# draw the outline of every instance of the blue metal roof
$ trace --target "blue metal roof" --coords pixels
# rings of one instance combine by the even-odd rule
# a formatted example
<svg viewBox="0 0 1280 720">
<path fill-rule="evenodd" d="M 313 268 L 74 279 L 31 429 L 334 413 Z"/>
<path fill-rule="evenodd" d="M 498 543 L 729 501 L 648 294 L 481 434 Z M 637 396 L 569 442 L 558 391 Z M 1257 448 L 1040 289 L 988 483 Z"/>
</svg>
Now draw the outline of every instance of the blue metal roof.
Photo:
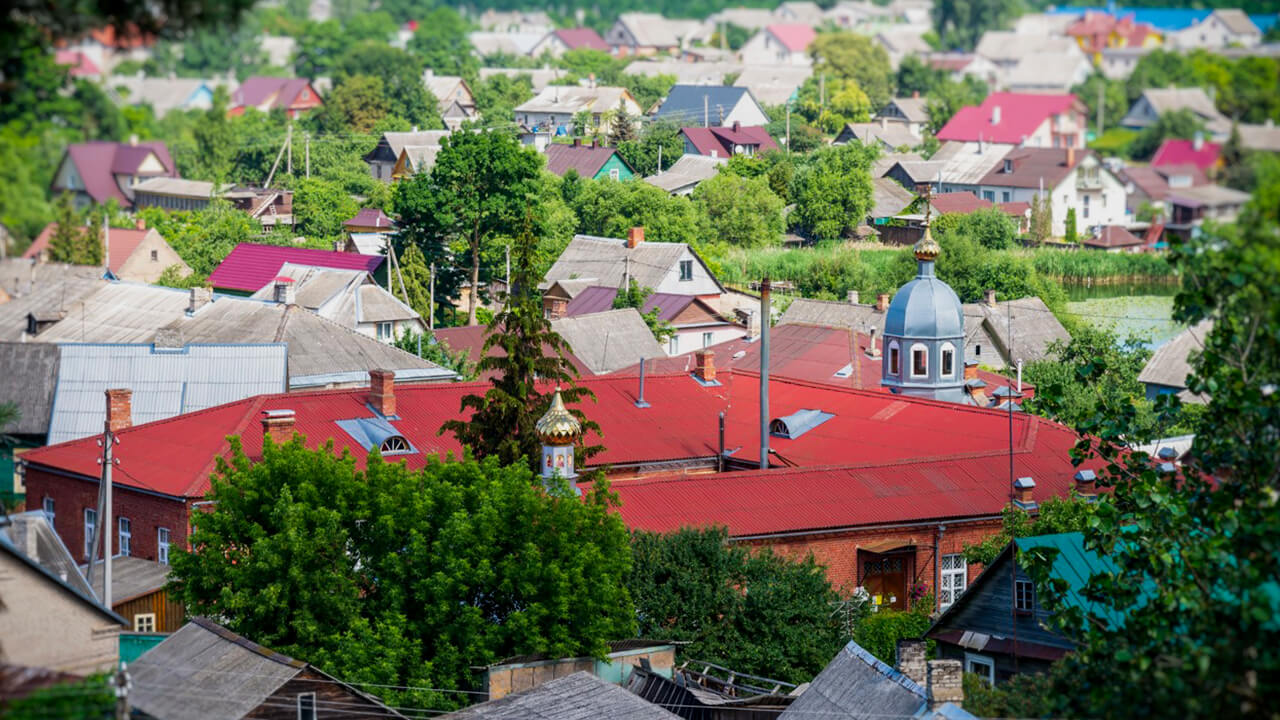
<svg viewBox="0 0 1280 720">
<path fill-rule="evenodd" d="M 1051 14 L 1060 14 L 1081 15 L 1086 12 L 1110 12 L 1118 16 L 1133 15 L 1136 23 L 1147 23 L 1159 30 L 1174 31 L 1185 29 L 1209 16 L 1214 9 L 1114 7 L 1078 7 L 1064 6 L 1045 11 Z M 1274 14 L 1268 15 L 1249 15 L 1250 19 L 1264 32 L 1277 22 L 1278 15 Z"/>
<path fill-rule="evenodd" d="M 701 126 L 705 118 L 709 119 L 711 125 L 719 125 L 718 119 L 729 114 L 745 96 L 754 102 L 747 88 L 741 87 L 706 85 L 674 85 L 656 114 L 656 119 L 674 121 L 682 125 Z"/>
<path fill-rule="evenodd" d="M 903 286 L 894 296 L 886 314 L 884 329 L 884 336 L 912 339 L 955 338 L 964 336 L 964 316 L 962 304 L 952 288 L 934 275 L 931 262 L 921 262 L 920 274 Z"/>
</svg>

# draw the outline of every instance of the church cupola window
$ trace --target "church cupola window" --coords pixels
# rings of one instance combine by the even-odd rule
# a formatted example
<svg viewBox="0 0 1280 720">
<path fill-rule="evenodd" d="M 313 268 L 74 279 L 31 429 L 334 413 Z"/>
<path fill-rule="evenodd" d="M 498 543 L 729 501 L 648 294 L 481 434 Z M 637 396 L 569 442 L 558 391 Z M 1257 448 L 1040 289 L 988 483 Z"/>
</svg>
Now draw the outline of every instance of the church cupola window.
<svg viewBox="0 0 1280 720">
<path fill-rule="evenodd" d="M 928 351 L 925 345 L 921 344 L 914 344 L 911 350 L 911 373 L 912 377 L 924 377 L 928 375 Z"/>
<path fill-rule="evenodd" d="M 950 342 L 943 345 L 941 353 L 940 375 L 944 378 L 950 378 L 954 376 L 955 370 L 955 348 Z"/>
<path fill-rule="evenodd" d="M 895 376 L 900 375 L 900 347 L 897 341 L 891 341 L 888 352 L 889 374 Z"/>
</svg>

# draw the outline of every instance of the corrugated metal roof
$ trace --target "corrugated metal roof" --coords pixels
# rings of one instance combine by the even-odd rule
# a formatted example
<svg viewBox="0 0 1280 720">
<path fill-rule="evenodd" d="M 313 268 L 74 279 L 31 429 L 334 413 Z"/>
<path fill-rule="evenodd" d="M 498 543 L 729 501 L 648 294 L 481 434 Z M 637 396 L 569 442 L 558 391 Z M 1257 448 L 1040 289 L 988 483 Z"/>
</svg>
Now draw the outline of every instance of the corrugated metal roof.
<svg viewBox="0 0 1280 720">
<path fill-rule="evenodd" d="M 0 367 L 3 371 L 0 375 L 0 403 L 14 403 L 19 413 L 18 419 L 6 425 L 0 426 L 0 433 L 43 435 L 48 429 L 54 389 L 59 367 L 59 346 L 40 343 L 0 342 Z"/>
<path fill-rule="evenodd" d="M 140 344 L 62 344 L 62 358 L 49 426 L 48 443 L 53 444 L 101 433 L 106 414 L 104 392 L 113 387 L 133 390 L 132 403 L 133 422 L 139 424 L 167 418 L 260 394 L 287 391 L 287 346 L 279 344 L 189 345 L 175 350 Z"/>
<path fill-rule="evenodd" d="M 601 679 L 588 672 L 578 672 L 550 680 L 536 687 L 472 706 L 440 717 L 458 720 L 531 720 L 535 718 L 554 718 L 558 720 L 598 720 L 602 718 L 613 720 L 677 720 L 678 716 L 618 686 Z"/>
<path fill-rule="evenodd" d="M 636 363 L 644 359 L 666 356 L 638 311 L 634 307 L 552 320 L 552 329 L 563 338 L 575 355 L 595 373 L 608 373 Z"/>
<path fill-rule="evenodd" d="M 209 283 L 216 288 L 249 292 L 255 292 L 271 282 L 285 263 L 290 263 L 338 269 L 361 270 L 371 273 L 375 272 L 384 262 L 384 257 L 317 249 L 240 243 L 209 276 Z"/>
<path fill-rule="evenodd" d="M 926 705 L 928 696 L 926 690 L 906 676 L 877 659 L 851 639 L 780 716 L 780 720 L 805 720 L 809 718 L 826 717 L 854 720 L 881 720 L 889 718 L 911 718 Z"/>
</svg>

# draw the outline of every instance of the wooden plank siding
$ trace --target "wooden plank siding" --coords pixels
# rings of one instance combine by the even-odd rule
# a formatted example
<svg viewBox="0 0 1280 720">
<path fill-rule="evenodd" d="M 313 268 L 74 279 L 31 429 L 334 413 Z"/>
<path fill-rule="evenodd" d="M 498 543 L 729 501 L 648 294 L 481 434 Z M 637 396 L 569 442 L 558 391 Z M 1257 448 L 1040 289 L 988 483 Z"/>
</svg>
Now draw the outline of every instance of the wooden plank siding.
<svg viewBox="0 0 1280 720">
<path fill-rule="evenodd" d="M 377 718 L 382 717 L 393 718 L 402 716 L 355 692 L 349 687 L 308 667 L 281 686 L 261 704 L 243 717 L 258 720 L 298 720 L 297 704 L 299 694 L 316 693 L 316 718 L 347 717 Z"/>
<path fill-rule="evenodd" d="M 156 617 L 155 624 L 155 632 L 173 633 L 186 623 L 185 606 L 180 602 L 170 599 L 166 590 L 162 588 L 152 592 L 114 604 L 113 609 L 130 623 L 131 629 L 136 628 L 135 615 L 154 613 Z"/>
</svg>

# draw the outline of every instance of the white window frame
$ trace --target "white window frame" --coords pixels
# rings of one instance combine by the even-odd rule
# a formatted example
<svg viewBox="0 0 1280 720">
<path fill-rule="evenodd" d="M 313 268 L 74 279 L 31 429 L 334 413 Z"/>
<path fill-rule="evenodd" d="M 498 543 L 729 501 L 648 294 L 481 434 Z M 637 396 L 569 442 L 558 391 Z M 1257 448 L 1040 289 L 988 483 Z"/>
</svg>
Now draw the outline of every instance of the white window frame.
<svg viewBox="0 0 1280 720">
<path fill-rule="evenodd" d="M 162 564 L 169 565 L 170 537 L 170 529 L 160 526 L 157 530 L 157 561 Z"/>
<path fill-rule="evenodd" d="M 889 366 L 888 371 L 891 376 L 899 376 L 901 371 L 901 359 L 900 346 L 897 340 L 892 340 L 889 345 L 888 350 Z"/>
<path fill-rule="evenodd" d="M 96 529 L 97 519 L 97 511 L 93 508 L 85 508 L 83 513 L 84 537 L 84 556 L 92 561 L 93 555 L 93 536 Z"/>
<path fill-rule="evenodd" d="M 609 178 L 612 180 L 620 180 L 620 170 L 617 168 L 613 168 L 609 170 Z"/>
<path fill-rule="evenodd" d="M 675 356 L 679 354 L 679 340 L 680 336 L 677 334 L 673 334 L 669 339 L 669 343 L 668 354 L 671 356 Z"/>
<path fill-rule="evenodd" d="M 714 336 L 713 332 L 702 332 L 702 346 L 704 349 L 710 347 L 713 343 Z"/>
<path fill-rule="evenodd" d="M 911 378 L 927 378 L 929 375 L 929 364 L 928 347 L 922 343 L 914 343 L 910 349 L 909 358 L 910 364 L 909 372 Z M 919 374 L 916 370 L 916 365 L 915 360 L 917 351 L 924 353 L 924 372 Z"/>
<path fill-rule="evenodd" d="M 298 694 L 296 697 L 297 716 L 298 720 L 316 720 L 317 716 L 316 692 Z M 309 701 L 309 708 L 304 710 L 304 700 Z"/>
<path fill-rule="evenodd" d="M 382 340 L 387 340 L 392 339 L 394 335 L 392 322 L 378 322 L 376 325 L 376 331 L 377 339 Z"/>
<path fill-rule="evenodd" d="M 684 282 L 693 280 L 693 260 L 680 260 L 679 265 L 680 281 Z"/>
<path fill-rule="evenodd" d="M 1035 605 L 1035 591 L 1034 584 L 1031 580 L 1015 579 L 1014 596 L 1014 607 L 1016 612 L 1023 613 L 1030 613 L 1034 611 Z M 1022 601 L 1025 598 L 1028 602 L 1025 606 Z"/>
<path fill-rule="evenodd" d="M 993 658 L 983 655 L 974 653 L 966 652 L 964 666 L 965 672 L 977 674 L 985 679 L 988 684 L 994 686 L 995 678 L 995 662 Z"/>
<path fill-rule="evenodd" d="M 941 609 L 945 609 L 956 602 L 967 588 L 967 561 L 962 553 L 942 555 L 941 559 L 939 600 Z"/>
<path fill-rule="evenodd" d="M 133 616 L 133 632 L 145 632 L 152 633 L 156 632 L 156 613 L 138 613 Z"/>
<path fill-rule="evenodd" d="M 45 496 L 42 501 L 42 509 L 46 515 L 49 522 L 50 526 L 54 525 L 56 515 L 55 511 L 56 505 L 54 498 L 47 496 Z"/>
<path fill-rule="evenodd" d="M 945 343 L 941 348 L 940 355 L 939 376 L 943 378 L 954 378 L 956 371 L 956 347 L 951 343 Z M 949 372 L 946 370 L 945 365 L 949 352 L 951 367 Z"/>
<path fill-rule="evenodd" d="M 132 536 L 130 519 L 126 517 L 117 517 L 118 535 L 118 555 L 123 556 L 127 556 L 131 555 L 131 540 Z"/>
</svg>

